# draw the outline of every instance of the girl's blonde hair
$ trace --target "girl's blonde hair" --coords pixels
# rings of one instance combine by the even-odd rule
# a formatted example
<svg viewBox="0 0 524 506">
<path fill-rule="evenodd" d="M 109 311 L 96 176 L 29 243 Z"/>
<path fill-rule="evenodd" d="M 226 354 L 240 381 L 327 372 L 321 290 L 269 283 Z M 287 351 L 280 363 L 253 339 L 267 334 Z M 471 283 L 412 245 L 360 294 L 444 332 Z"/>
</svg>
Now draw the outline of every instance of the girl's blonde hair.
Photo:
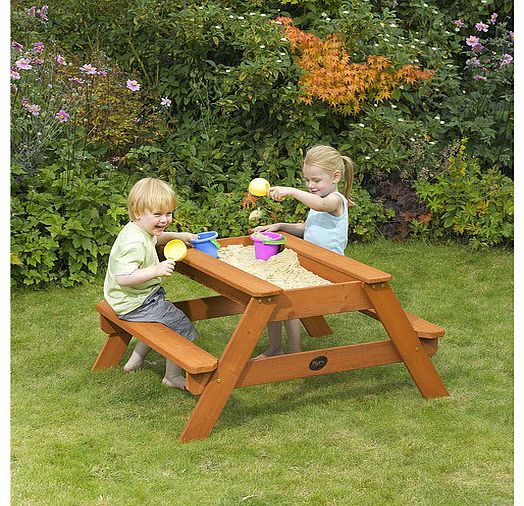
<svg viewBox="0 0 524 506">
<path fill-rule="evenodd" d="M 157 211 L 166 212 L 176 209 L 176 197 L 174 192 L 170 186 L 162 180 L 153 178 L 145 178 L 140 180 L 134 185 L 129 194 L 127 199 L 128 211 L 131 221 L 135 220 L 145 212 L 153 212 Z"/>
<path fill-rule="evenodd" d="M 324 145 L 316 145 L 307 150 L 303 165 L 309 164 L 308 165 L 316 166 L 331 173 L 336 171 L 340 171 L 341 177 L 344 181 L 343 195 L 348 199 L 352 187 L 354 171 L 354 165 L 352 160 L 347 156 L 343 156 L 334 148 Z"/>
</svg>

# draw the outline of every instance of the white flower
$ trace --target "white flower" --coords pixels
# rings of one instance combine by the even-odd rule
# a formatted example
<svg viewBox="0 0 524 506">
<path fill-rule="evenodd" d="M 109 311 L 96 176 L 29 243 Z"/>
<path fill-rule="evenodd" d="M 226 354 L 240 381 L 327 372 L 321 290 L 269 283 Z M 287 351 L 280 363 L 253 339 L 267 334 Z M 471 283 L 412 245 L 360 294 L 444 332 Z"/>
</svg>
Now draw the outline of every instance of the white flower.
<svg viewBox="0 0 524 506">
<path fill-rule="evenodd" d="M 398 122 L 402 122 L 405 120 L 402 118 L 398 118 Z"/>
<path fill-rule="evenodd" d="M 398 107 L 396 105 L 392 104 L 391 103 L 391 108 L 395 109 Z"/>
<path fill-rule="evenodd" d="M 412 137 L 410 137 L 410 141 L 415 142 L 415 139 Z"/>
<path fill-rule="evenodd" d="M 363 128 L 366 126 L 362 123 L 360 123 L 357 125 Z"/>
<path fill-rule="evenodd" d="M 370 160 L 370 157 L 369 156 L 365 156 L 366 161 L 367 160 Z"/>
<path fill-rule="evenodd" d="M 441 120 L 440 123 L 441 124 L 445 124 L 445 122 Z"/>
<path fill-rule="evenodd" d="M 261 218 L 262 212 L 260 209 L 254 209 L 250 214 L 248 219 L 251 221 L 253 221 L 257 220 Z"/>
<path fill-rule="evenodd" d="M 260 45 L 259 48 L 263 49 L 267 46 L 264 45 Z"/>
<path fill-rule="evenodd" d="M 377 148 L 376 147 L 374 151 L 377 152 L 380 150 Z"/>
</svg>

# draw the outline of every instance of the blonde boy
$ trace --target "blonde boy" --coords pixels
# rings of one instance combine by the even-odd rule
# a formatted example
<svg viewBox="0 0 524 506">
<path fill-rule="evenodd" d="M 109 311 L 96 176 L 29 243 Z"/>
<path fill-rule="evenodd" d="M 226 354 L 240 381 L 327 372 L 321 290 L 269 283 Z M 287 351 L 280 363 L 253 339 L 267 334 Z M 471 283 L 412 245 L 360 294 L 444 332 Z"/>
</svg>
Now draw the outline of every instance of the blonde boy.
<svg viewBox="0 0 524 506">
<path fill-rule="evenodd" d="M 111 250 L 104 285 L 104 297 L 120 319 L 131 321 L 158 322 L 163 324 L 192 341 L 198 336 L 192 323 L 186 315 L 169 301 L 165 299 L 165 292 L 161 285 L 162 279 L 172 274 L 176 263 L 168 259 L 160 263 L 156 251 L 156 246 L 166 244 L 169 240 L 178 239 L 189 245 L 191 239 L 197 239 L 197 235 L 189 233 L 164 232 L 172 221 L 172 213 L 176 206 L 176 197 L 170 186 L 161 180 L 153 178 L 145 178 L 137 182 L 130 191 L 128 198 L 128 210 L 131 221 L 121 230 Z M 139 368 L 154 365 L 144 359 L 151 348 L 138 341 L 130 358 L 124 366 L 124 370 L 129 372 Z M 162 383 L 169 387 L 185 388 L 185 380 L 180 367 L 166 359 L 166 369 Z"/>
</svg>

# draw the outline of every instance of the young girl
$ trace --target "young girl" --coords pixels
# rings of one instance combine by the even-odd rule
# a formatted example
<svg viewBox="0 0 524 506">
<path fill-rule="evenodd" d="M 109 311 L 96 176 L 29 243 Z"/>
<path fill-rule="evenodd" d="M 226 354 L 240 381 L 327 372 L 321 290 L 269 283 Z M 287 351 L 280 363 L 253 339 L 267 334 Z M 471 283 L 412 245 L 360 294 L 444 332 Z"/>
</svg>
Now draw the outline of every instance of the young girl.
<svg viewBox="0 0 524 506">
<path fill-rule="evenodd" d="M 180 309 L 164 298 L 165 292 L 161 286 L 162 278 L 172 275 L 176 262 L 169 260 L 159 262 L 155 246 L 165 244 L 172 239 L 180 239 L 190 246 L 190 241 L 198 238 L 197 234 L 168 232 L 164 231 L 172 223 L 172 212 L 176 206 L 175 194 L 168 184 L 158 179 L 144 177 L 134 185 L 128 197 L 128 210 L 131 221 L 121 230 L 111 250 L 104 286 L 104 297 L 120 319 L 131 321 L 160 322 L 192 341 L 197 337 L 197 332 L 189 318 Z M 132 354 L 123 369 L 127 372 L 153 365 L 144 359 L 151 348 L 139 340 Z M 185 388 L 185 380 L 180 367 L 167 359 L 165 373 L 162 383 L 169 387 Z"/>
<path fill-rule="evenodd" d="M 308 192 L 296 188 L 277 186 L 269 188 L 267 195 L 277 202 L 288 196 L 298 200 L 310 208 L 307 218 L 305 223 L 278 223 L 254 228 L 254 232 L 268 232 L 284 231 L 343 255 L 348 242 L 348 206 L 355 205 L 349 198 L 353 177 L 353 163 L 349 157 L 343 156 L 333 147 L 318 145 L 309 149 L 304 160 L 302 170 Z M 256 358 L 263 358 L 282 354 L 281 322 L 272 322 L 267 325 L 270 347 Z M 284 324 L 288 338 L 288 348 L 291 353 L 301 351 L 300 330 L 299 319 L 285 321 Z M 344 179 L 343 194 L 338 191 L 338 183 Z"/>
</svg>

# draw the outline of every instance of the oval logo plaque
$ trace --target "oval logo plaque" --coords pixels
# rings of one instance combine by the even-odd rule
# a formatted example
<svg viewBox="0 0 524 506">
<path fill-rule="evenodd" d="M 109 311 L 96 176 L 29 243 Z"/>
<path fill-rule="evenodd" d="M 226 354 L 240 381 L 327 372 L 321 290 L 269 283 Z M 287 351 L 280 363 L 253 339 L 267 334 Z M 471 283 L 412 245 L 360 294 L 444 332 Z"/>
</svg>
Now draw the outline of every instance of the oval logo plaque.
<svg viewBox="0 0 524 506">
<path fill-rule="evenodd" d="M 317 371 L 323 368 L 327 364 L 328 360 L 329 359 L 325 356 L 318 356 L 311 360 L 309 364 L 309 369 L 315 371 Z"/>
</svg>

